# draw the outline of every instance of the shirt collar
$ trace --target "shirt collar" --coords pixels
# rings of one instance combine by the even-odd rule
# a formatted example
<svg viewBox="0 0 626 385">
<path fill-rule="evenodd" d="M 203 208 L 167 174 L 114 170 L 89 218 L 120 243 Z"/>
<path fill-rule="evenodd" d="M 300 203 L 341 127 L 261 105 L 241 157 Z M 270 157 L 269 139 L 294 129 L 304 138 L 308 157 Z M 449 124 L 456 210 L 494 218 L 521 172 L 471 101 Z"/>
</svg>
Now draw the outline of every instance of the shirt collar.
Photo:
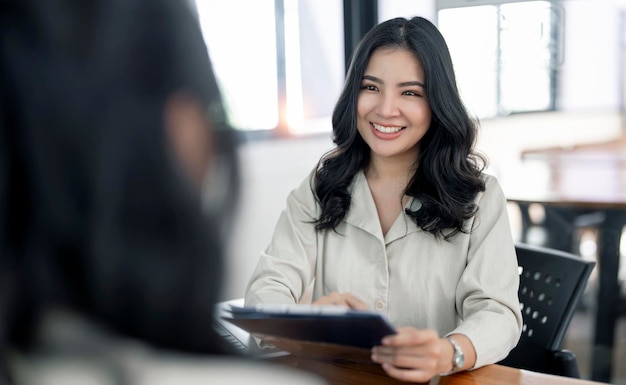
<svg viewBox="0 0 626 385">
<path fill-rule="evenodd" d="M 363 230 L 371 234 L 379 239 L 386 244 L 419 230 L 412 219 L 403 212 L 399 218 L 394 223 L 385 236 L 383 236 L 374 200 L 363 171 L 361 169 L 355 176 L 349 189 L 351 193 L 351 205 L 345 219 L 346 222 Z M 419 200 L 412 197 L 405 207 L 415 211 L 422 206 Z"/>
</svg>

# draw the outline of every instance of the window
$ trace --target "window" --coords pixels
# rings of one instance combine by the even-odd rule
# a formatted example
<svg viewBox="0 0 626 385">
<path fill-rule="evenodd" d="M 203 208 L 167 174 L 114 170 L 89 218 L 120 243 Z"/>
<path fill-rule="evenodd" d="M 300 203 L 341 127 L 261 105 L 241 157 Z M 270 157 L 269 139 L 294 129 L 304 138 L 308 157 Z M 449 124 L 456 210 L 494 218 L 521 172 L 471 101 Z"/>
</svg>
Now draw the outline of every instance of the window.
<svg viewBox="0 0 626 385">
<path fill-rule="evenodd" d="M 563 13 L 561 9 L 548 1 L 502 2 L 491 4 L 440 9 L 438 13 L 438 24 L 449 45 L 455 68 L 460 92 L 471 113 L 481 118 L 524 112 L 554 110 L 556 103 L 556 73 L 560 60 L 560 29 L 563 23 Z"/>
<path fill-rule="evenodd" d="M 255 130 L 270 129 L 276 127 L 278 120 L 277 62 L 274 5 L 274 0 L 231 0 L 227 1 L 195 0 L 201 26 L 219 85 L 224 97 L 231 124 L 241 130 Z"/>
<path fill-rule="evenodd" d="M 342 0 L 231 0 L 227 1 L 195 0 L 201 25 L 217 78 L 224 96 L 232 125 L 238 129 L 251 131 L 266 130 L 276 130 L 291 134 L 304 134 L 331 130 L 330 117 L 344 80 L 343 29 Z"/>
</svg>

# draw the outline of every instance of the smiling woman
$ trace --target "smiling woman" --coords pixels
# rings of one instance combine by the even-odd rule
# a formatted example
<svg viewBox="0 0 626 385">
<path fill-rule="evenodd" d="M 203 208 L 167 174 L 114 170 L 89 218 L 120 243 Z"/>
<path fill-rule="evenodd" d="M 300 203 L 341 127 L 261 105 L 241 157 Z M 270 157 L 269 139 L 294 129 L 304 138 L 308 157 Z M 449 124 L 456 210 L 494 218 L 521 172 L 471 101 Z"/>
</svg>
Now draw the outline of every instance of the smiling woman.
<svg viewBox="0 0 626 385">
<path fill-rule="evenodd" d="M 517 343 L 521 330 L 521 317 L 517 295 L 518 283 L 517 262 L 503 193 L 496 179 L 483 172 L 484 161 L 474 150 L 477 124 L 470 119 L 460 98 L 446 42 L 433 24 L 424 18 L 416 17 L 411 19 L 397 18 L 381 23 L 366 34 L 354 53 L 342 92 L 334 109 L 332 120 L 335 148 L 323 156 L 308 177 L 290 194 L 269 246 L 263 252 L 246 290 L 246 305 L 261 303 L 298 303 L 313 283 L 313 305 L 336 304 L 355 309 L 374 309 L 385 313 L 399 333 L 381 340 L 372 350 L 372 357 L 392 377 L 407 381 L 424 382 L 438 374 L 474 368 L 500 361 Z"/>
</svg>

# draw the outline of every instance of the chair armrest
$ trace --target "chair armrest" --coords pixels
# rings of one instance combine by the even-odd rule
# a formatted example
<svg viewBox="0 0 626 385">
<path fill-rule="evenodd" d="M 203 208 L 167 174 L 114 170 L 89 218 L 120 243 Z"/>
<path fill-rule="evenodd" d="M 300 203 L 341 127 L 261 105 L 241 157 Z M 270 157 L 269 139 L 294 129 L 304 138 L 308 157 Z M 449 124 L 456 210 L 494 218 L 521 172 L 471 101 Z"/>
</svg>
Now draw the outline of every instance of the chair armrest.
<svg viewBox="0 0 626 385">
<path fill-rule="evenodd" d="M 573 352 L 566 349 L 560 349 L 562 350 L 553 351 L 552 356 L 554 363 L 555 367 L 561 368 L 558 371 L 563 375 L 568 377 L 575 378 L 580 378 L 580 373 L 579 371 L 575 354 Z"/>
</svg>

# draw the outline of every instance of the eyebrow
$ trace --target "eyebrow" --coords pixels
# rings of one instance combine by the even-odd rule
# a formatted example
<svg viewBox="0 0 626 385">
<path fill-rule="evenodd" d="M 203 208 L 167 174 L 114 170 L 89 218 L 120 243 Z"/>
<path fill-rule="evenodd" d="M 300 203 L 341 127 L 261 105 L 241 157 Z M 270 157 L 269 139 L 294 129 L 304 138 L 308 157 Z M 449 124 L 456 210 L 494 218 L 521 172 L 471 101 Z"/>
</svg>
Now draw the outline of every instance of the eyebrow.
<svg viewBox="0 0 626 385">
<path fill-rule="evenodd" d="M 422 82 L 418 81 L 406 81 L 408 82 L 404 82 L 398 83 L 399 88 L 400 87 L 419 86 L 425 89 L 425 85 Z M 383 80 L 374 76 L 368 75 L 364 75 L 362 80 L 369 80 L 380 84 L 384 84 Z"/>
</svg>

